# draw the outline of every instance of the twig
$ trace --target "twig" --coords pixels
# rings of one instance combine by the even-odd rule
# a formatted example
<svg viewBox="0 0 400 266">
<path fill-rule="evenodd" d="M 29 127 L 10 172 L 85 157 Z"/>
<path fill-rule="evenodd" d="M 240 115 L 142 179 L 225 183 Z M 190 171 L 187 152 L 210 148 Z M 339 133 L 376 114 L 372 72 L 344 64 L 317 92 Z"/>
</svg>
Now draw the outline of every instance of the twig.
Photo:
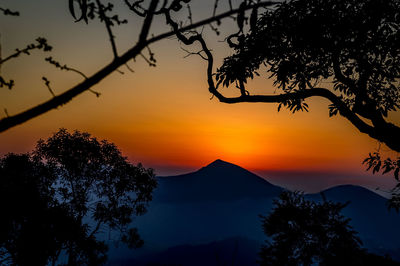
<svg viewBox="0 0 400 266">
<path fill-rule="evenodd" d="M 140 53 L 140 56 L 148 63 L 150 67 L 154 67 L 157 65 L 155 64 L 145 56 L 144 57 L 143 53 Z"/>
<path fill-rule="evenodd" d="M 207 59 L 204 55 L 200 54 L 205 51 L 201 50 L 197 52 L 192 52 L 182 47 L 180 47 L 181 49 L 187 53 L 184 57 L 185 58 L 186 58 L 192 55 L 197 55 L 201 57 L 202 59 L 207 60 Z"/>
<path fill-rule="evenodd" d="M 187 4 L 188 13 L 188 17 L 190 24 L 194 24 L 193 23 L 192 17 L 193 19 L 191 8 L 189 4 Z"/>
<path fill-rule="evenodd" d="M 128 70 L 132 73 L 134 73 L 134 71 L 128 64 L 127 62 L 125 65 Z"/>
<path fill-rule="evenodd" d="M 50 82 L 47 78 L 43 76 L 42 79 L 45 83 L 45 84 L 49 91 L 52 95 L 53 97 L 57 97 L 56 96 L 50 86 Z"/>
<path fill-rule="evenodd" d="M 52 50 L 52 47 L 49 45 L 48 44 L 46 39 L 41 37 L 40 37 L 36 39 L 37 44 L 33 43 L 28 45 L 23 49 L 21 50 L 17 48 L 15 53 L 10 55 L 9 56 L 5 58 L 0 60 L 0 65 L 4 64 L 4 63 L 13 58 L 15 58 L 21 55 L 21 54 L 25 54 L 30 55 L 30 51 L 37 49 L 43 49 L 44 52 L 48 52 Z"/>
<path fill-rule="evenodd" d="M 115 37 L 112 32 L 110 19 L 106 15 L 104 10 L 104 6 L 101 4 L 100 0 L 96 0 L 99 10 L 100 19 L 103 19 L 109 36 L 109 38 L 114 56 L 115 59 L 118 58 L 118 54 L 116 45 L 115 41 Z"/>
<path fill-rule="evenodd" d="M 87 76 L 82 72 L 78 70 L 67 66 L 66 64 L 62 65 L 57 61 L 55 60 L 51 57 L 49 57 L 45 58 L 45 62 L 46 61 L 53 65 L 61 70 L 71 71 L 76 73 L 83 77 L 83 78 L 87 79 Z"/>
<path fill-rule="evenodd" d="M 96 97 L 100 97 L 101 95 L 101 93 L 93 90 L 92 89 L 88 89 L 88 91 L 94 94 L 95 94 Z"/>
</svg>

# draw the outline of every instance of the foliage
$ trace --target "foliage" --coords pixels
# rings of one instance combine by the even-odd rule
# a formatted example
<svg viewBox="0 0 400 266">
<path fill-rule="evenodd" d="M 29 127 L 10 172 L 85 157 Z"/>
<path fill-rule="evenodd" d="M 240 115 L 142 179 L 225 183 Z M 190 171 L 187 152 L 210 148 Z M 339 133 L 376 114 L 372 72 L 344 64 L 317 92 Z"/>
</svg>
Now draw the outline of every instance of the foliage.
<svg viewBox="0 0 400 266">
<path fill-rule="evenodd" d="M 263 246 L 260 255 L 260 265 L 267 265 L 380 265 L 398 265 L 390 259 L 367 253 L 361 246 L 362 242 L 357 236 L 357 232 L 353 230 L 349 224 L 350 220 L 341 214 L 342 209 L 348 205 L 324 200 L 321 202 L 310 201 L 305 199 L 303 194 L 298 192 L 293 192 L 285 191 L 280 195 L 279 199 L 274 201 L 274 208 L 270 214 L 266 217 L 261 215 L 264 233 L 273 240 L 270 244 L 267 240 L 267 245 Z"/>
<path fill-rule="evenodd" d="M 68 265 L 99 265 L 106 261 L 107 244 L 99 238 L 102 232 L 119 232 L 119 236 L 115 241 L 123 240 L 131 248 L 136 248 L 143 244 L 136 229 L 129 227 L 134 216 L 145 213 L 147 204 L 152 198 L 151 194 L 156 185 L 152 170 L 130 164 L 121 154 L 115 145 L 104 140 L 100 141 L 86 133 L 76 131 L 71 134 L 62 128 L 46 141 L 40 140 L 32 154 L 15 155 L 9 154 L 0 160 L 1 208 L 2 213 L 0 247 L 2 259 L 20 265 L 45 265 L 49 262 L 56 262 L 61 254 L 68 254 Z"/>
<path fill-rule="evenodd" d="M 274 202 L 275 206 L 271 214 L 267 217 L 262 216 L 263 229 L 266 235 L 272 238 L 273 244 L 263 247 L 261 253 L 262 265 L 310 265 L 316 262 L 325 265 L 331 261 L 335 261 L 339 263 L 345 258 L 350 259 L 361 252 L 360 246 L 361 240 L 356 236 L 356 232 L 349 226 L 349 220 L 339 213 L 347 204 L 335 203 L 327 201 L 320 203 L 306 200 L 302 194 L 285 191 L 281 194 L 279 199 Z"/>
<path fill-rule="evenodd" d="M 391 190 L 391 197 L 388 202 L 389 209 L 395 209 L 398 213 L 400 210 L 400 181 L 399 177 L 400 165 L 400 157 L 398 157 L 396 161 L 390 158 L 382 159 L 379 152 L 369 153 L 369 157 L 362 162 L 367 165 L 367 171 L 372 169 L 373 174 L 382 171 L 382 174 L 393 173 L 394 177 L 397 182 L 396 186 Z"/>
<path fill-rule="evenodd" d="M 250 4 L 244 0 L 241 5 L 243 11 L 237 14 L 238 31 L 228 36 L 225 40 L 232 50 L 232 54 L 225 58 L 221 66 L 214 72 L 214 58 L 204 38 L 199 33 L 186 36 L 182 34 L 177 36 L 184 44 L 190 45 L 197 41 L 202 46 L 201 57 L 207 61 L 207 79 L 209 91 L 221 102 L 230 103 L 254 102 L 277 103 L 279 112 L 283 106 L 293 112 L 310 110 L 305 100 L 314 97 L 322 97 L 330 101 L 328 112 L 330 117 L 340 115 L 348 120 L 355 128 L 382 143 L 395 152 L 400 152 L 400 126 L 395 124 L 389 113 L 398 112 L 400 105 L 400 2 L 396 0 L 368 0 L 364 1 L 350 0 L 339 1 L 333 0 L 291 0 L 278 2 L 264 9 L 253 7 L 249 21 L 250 26 L 247 30 L 244 24 L 247 19 L 244 8 Z M 398 159 L 378 160 L 372 156 L 365 161 L 375 173 L 382 169 L 384 173 L 393 172 L 397 180 L 399 174 Z M 275 88 L 273 93 L 252 94 L 248 81 L 263 74 L 272 80 Z M 222 90 L 218 90 L 220 86 L 233 87 L 241 92 L 239 96 L 225 96 Z M 393 191 L 391 206 L 400 205 L 399 184 Z M 277 90 L 282 92 L 276 95 Z"/>
<path fill-rule="evenodd" d="M 300 111 L 308 111 L 307 99 L 313 97 L 322 97 L 330 101 L 329 116 L 341 115 L 354 125 L 359 131 L 383 143 L 393 150 L 400 152 L 400 139 L 394 136 L 400 135 L 400 127 L 391 121 L 388 113 L 397 111 L 400 106 L 400 2 L 395 0 L 368 0 L 364 1 L 348 0 L 343 1 L 329 0 L 292 0 L 273 3 L 264 9 L 254 6 L 250 15 L 250 28 L 245 27 L 246 15 L 245 8 L 249 6 L 248 1 L 243 1 L 236 19 L 239 31 L 224 38 L 233 53 L 224 59 L 222 64 L 214 73 L 214 58 L 201 33 L 176 34 L 180 41 L 187 45 L 197 42 L 202 46 L 201 56 L 208 62 L 207 71 L 207 80 L 210 92 L 219 100 L 226 103 L 257 102 L 278 103 L 278 110 L 285 106 L 293 112 Z M 253 95 L 248 81 L 263 74 L 272 79 L 276 89 Z M 226 96 L 219 90 L 219 86 L 239 88 L 240 96 Z M 278 88 L 279 94 L 274 93 Z"/>
<path fill-rule="evenodd" d="M 400 2 L 392 0 L 388 1 L 378 0 L 359 1 L 353 0 L 340 1 L 330 0 L 326 1 L 320 0 L 294 0 L 282 2 L 277 8 L 263 12 L 256 24 L 249 33 L 238 36 L 238 43 L 233 46 L 235 54 L 224 59 L 223 65 L 217 70 L 217 79 L 227 86 L 235 81 L 252 79 L 259 69 L 261 65 L 265 64 L 276 85 L 285 92 L 291 92 L 306 89 L 309 84 L 316 84 L 333 77 L 333 89 L 341 95 L 342 99 L 347 100 L 350 108 L 359 105 L 369 112 L 374 112 L 368 108 L 375 107 L 380 114 L 387 115 L 388 111 L 397 110 L 400 103 L 400 95 L 398 87 L 398 80 L 400 73 L 400 17 Z"/>
</svg>

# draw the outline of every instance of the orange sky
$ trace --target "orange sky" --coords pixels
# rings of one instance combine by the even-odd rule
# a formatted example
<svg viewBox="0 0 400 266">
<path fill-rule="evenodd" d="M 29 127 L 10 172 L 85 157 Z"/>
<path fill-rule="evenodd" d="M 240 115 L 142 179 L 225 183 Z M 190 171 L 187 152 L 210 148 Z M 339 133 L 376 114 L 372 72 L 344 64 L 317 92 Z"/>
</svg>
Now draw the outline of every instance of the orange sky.
<svg viewBox="0 0 400 266">
<path fill-rule="evenodd" d="M 327 102 L 316 99 L 309 102 L 311 112 L 293 114 L 285 110 L 277 113 L 277 105 L 257 104 L 242 104 L 230 105 L 219 103 L 216 99 L 210 100 L 205 78 L 205 62 L 194 56 L 184 59 L 185 54 L 180 48 L 176 40 L 165 40 L 151 47 L 156 54 L 158 63 L 156 68 L 150 68 L 140 59 L 130 65 L 136 72 L 132 73 L 123 68 L 124 75 L 115 72 L 94 89 L 102 94 L 98 99 L 92 93 L 85 93 L 66 105 L 19 126 L 0 134 L 0 153 L 31 151 L 37 139 L 47 137 L 61 127 L 81 130 L 116 143 L 131 160 L 143 162 L 145 166 L 154 167 L 159 174 L 177 173 L 189 169 L 196 169 L 218 158 L 237 164 L 254 171 L 326 171 L 360 173 L 364 171 L 361 161 L 378 147 L 377 142 L 359 133 L 345 120 L 339 117 L 328 119 Z M 20 18 L 0 17 L 3 54 L 7 54 L 17 47 L 22 47 L 38 36 L 45 36 L 54 47 L 53 57 L 88 74 L 93 73 L 112 58 L 105 30 L 101 25 L 87 25 L 74 23 L 67 10 L 67 1 L 42 0 L 38 1 L 18 1 L 6 0 L 3 5 L 20 10 Z M 80 81 L 78 76 L 57 70 L 45 63 L 43 54 L 36 53 L 29 57 L 22 57 L 2 67 L 2 74 L 16 79 L 17 85 L 11 92 L 3 88 L 0 92 L 0 110 L 6 107 L 10 114 L 20 111 L 28 106 L 45 100 L 51 96 L 41 81 L 42 75 L 48 77 L 57 94 Z M 136 40 L 134 21 L 132 25 L 119 29 L 117 39 L 122 51 Z M 226 54 L 223 46 L 217 42 L 220 38 L 211 33 L 208 38 L 219 60 Z M 258 91 L 273 91 L 271 82 L 264 77 L 251 84 Z M 207 7 L 197 0 L 197 9 L 201 13 Z M 154 31 L 160 32 L 168 29 L 157 27 Z"/>
</svg>

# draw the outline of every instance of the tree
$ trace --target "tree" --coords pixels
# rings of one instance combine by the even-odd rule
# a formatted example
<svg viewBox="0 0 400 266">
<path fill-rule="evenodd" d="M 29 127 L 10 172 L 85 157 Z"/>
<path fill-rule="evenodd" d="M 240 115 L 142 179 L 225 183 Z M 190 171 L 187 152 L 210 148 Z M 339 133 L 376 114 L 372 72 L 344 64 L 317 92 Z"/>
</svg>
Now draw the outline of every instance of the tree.
<svg viewBox="0 0 400 266">
<path fill-rule="evenodd" d="M 50 224 L 57 224 L 62 221 L 67 221 L 65 214 L 61 208 L 54 206 L 54 194 L 49 185 L 53 182 L 54 176 L 43 164 L 37 161 L 33 161 L 28 155 L 18 155 L 10 154 L 1 159 L 0 164 L 0 208 L 2 216 L 0 223 L 0 236 L 1 264 L 6 264 L 9 262 L 20 265 L 29 265 L 29 263 L 37 265 L 45 265 L 50 257 L 54 257 L 60 247 L 61 235 L 55 232 L 57 227 L 51 228 Z M 56 222 L 57 217 L 61 218 Z"/>
<path fill-rule="evenodd" d="M 308 111 L 307 99 L 314 97 L 322 97 L 329 101 L 329 117 L 341 115 L 361 132 L 382 143 L 395 152 L 400 152 L 400 127 L 393 122 L 389 115 L 399 111 L 400 102 L 400 2 L 395 0 L 368 0 L 364 1 L 350 0 L 343 1 L 327 0 L 291 0 L 277 3 L 260 14 L 258 7 L 252 8 L 251 15 L 247 19 L 244 8 L 237 16 L 238 31 L 225 39 L 233 54 L 225 58 L 221 66 L 214 71 L 214 58 L 203 37 L 199 34 L 185 35 L 177 33 L 178 38 L 187 45 L 198 43 L 202 46 L 201 57 L 207 61 L 207 72 L 208 89 L 219 101 L 230 104 L 248 102 L 278 103 L 278 111 L 284 106 L 294 113 L 298 111 Z M 372 153 L 365 162 L 373 172 L 393 173 L 399 182 L 400 158 L 381 160 L 379 153 Z M 249 81 L 263 73 L 272 79 L 280 94 L 268 93 L 261 95 L 252 94 L 249 88 Z M 218 89 L 222 87 L 235 87 L 238 96 L 226 96 Z M 392 202 L 399 203 L 400 184 L 394 189 Z M 248 19 L 250 28 L 245 28 L 245 21 Z M 247 6 L 249 2 L 243 1 L 242 8 Z"/>
<path fill-rule="evenodd" d="M 25 122 L 49 111 L 66 104 L 85 91 L 90 91 L 97 96 L 101 95 L 92 89 L 93 87 L 115 71 L 119 71 L 120 66 L 132 71 L 127 62 L 141 55 L 150 66 L 156 66 L 156 61 L 154 55 L 150 48 L 152 44 L 175 35 L 178 32 L 192 31 L 196 29 L 236 14 L 244 8 L 234 10 L 230 4 L 230 10 L 220 14 L 213 13 L 213 15 L 198 22 L 192 22 L 191 10 L 189 4 L 190 0 L 167 0 L 163 1 L 153 0 L 128 0 L 120 1 L 118 7 L 130 10 L 132 15 L 143 19 L 141 29 L 135 44 L 125 51 L 120 53 L 114 31 L 119 25 L 128 23 L 127 19 L 121 18 L 115 10 L 113 1 L 91 0 L 68 0 L 69 6 L 69 11 L 73 19 L 77 22 L 87 24 L 97 20 L 101 22 L 105 27 L 108 34 L 112 55 L 110 63 L 104 66 L 90 76 L 75 68 L 66 65 L 58 61 L 51 56 L 47 56 L 45 60 L 56 68 L 77 74 L 82 77 L 83 81 L 58 95 L 55 94 L 51 86 L 51 81 L 45 76 L 42 78 L 51 95 L 50 99 L 34 106 L 29 107 L 25 110 L 16 114 L 10 114 L 5 110 L 6 114 L 5 118 L 0 119 L 0 133 Z M 52 51 L 52 47 L 44 37 L 38 37 L 36 41 L 28 45 L 24 48 L 17 48 L 15 52 L 0 59 L 0 67 L 17 57 L 30 54 L 34 51 L 41 50 L 48 53 Z M 169 21 L 173 21 L 178 26 L 169 31 L 156 35 L 151 35 L 152 23 L 156 17 L 164 17 Z M 178 21 L 172 20 L 173 14 L 187 10 L 182 8 L 187 3 L 188 17 L 190 21 L 189 25 L 184 26 Z M 16 81 L 8 79 L 0 74 L 0 88 L 7 88 L 11 90 L 14 86 Z M 0 7 L 0 11 L 3 15 L 20 16 L 19 12 Z M 250 9 L 254 6 L 266 6 L 272 4 L 269 2 L 259 2 L 244 9 Z M 148 56 L 145 55 L 144 50 L 147 50 Z M 168 21 L 167 26 L 171 25 Z"/>
<path fill-rule="evenodd" d="M 49 262 L 56 263 L 62 253 L 68 254 L 68 265 L 99 265 L 106 261 L 107 244 L 101 238 L 102 233 L 108 232 L 116 242 L 122 241 L 132 248 L 140 247 L 143 243 L 136 228 L 129 228 L 134 216 L 145 214 L 148 202 L 152 200 L 152 192 L 156 185 L 156 181 L 152 169 L 145 169 L 140 165 L 134 166 L 123 157 L 115 145 L 104 140 L 100 141 L 86 133 L 76 131 L 71 134 L 62 128 L 46 141 L 40 140 L 32 154 L 16 155 L 10 154 L 0 160 L 1 208 L 2 213 L 0 246 L 1 258 L 22 265 L 41 265 L 45 265 Z"/>
<path fill-rule="evenodd" d="M 400 128 L 387 120 L 388 112 L 398 110 L 400 103 L 399 79 L 400 75 L 400 30 L 400 3 L 396 1 L 371 0 L 363 1 L 350 0 L 338 2 L 333 0 L 326 1 L 318 0 L 294 0 L 283 2 L 261 14 L 259 18 L 250 18 L 253 23 L 249 32 L 244 33 L 241 26 L 240 32 L 227 39 L 235 53 L 225 59 L 222 65 L 215 73 L 216 85 L 210 84 L 210 90 L 220 101 L 229 103 L 246 102 L 274 102 L 287 107 L 292 111 L 308 110 L 305 100 L 311 97 L 323 97 L 330 101 L 330 117 L 339 114 L 349 120 L 360 132 L 365 133 L 396 151 L 400 151 L 400 139 L 394 136 L 400 135 Z M 279 95 L 251 95 L 246 86 L 247 81 L 257 75 L 263 65 L 277 87 L 284 92 Z M 229 86 L 236 83 L 240 93 L 240 97 L 226 98 L 216 90 L 218 85 Z M 332 88 L 321 87 L 326 82 L 332 83 Z M 232 42 L 233 36 L 237 39 L 236 43 Z M 208 78 L 213 78 L 212 73 Z"/>
<path fill-rule="evenodd" d="M 342 209 L 349 204 L 336 203 L 323 199 L 322 203 L 305 199 L 303 194 L 296 192 L 283 191 L 278 200 L 274 201 L 274 208 L 267 217 L 261 216 L 264 233 L 272 239 L 270 244 L 267 240 L 267 245 L 263 246 L 260 253 L 260 265 L 267 265 L 383 265 L 399 265 L 388 258 L 381 257 L 377 255 L 370 254 L 361 248 L 362 241 L 357 237 L 357 232 L 353 230 L 349 224 L 350 220 L 341 214 Z"/>
</svg>

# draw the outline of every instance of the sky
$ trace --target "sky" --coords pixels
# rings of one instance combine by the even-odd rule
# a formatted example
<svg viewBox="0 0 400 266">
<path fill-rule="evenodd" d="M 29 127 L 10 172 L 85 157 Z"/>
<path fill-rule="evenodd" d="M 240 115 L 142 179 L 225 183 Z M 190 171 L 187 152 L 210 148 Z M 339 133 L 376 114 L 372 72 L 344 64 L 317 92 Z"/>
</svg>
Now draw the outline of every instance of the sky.
<svg viewBox="0 0 400 266">
<path fill-rule="evenodd" d="M 158 42 L 150 47 L 155 54 L 157 67 L 149 67 L 141 57 L 129 63 L 134 73 L 124 67 L 108 77 L 93 89 L 101 94 L 100 98 L 87 91 L 68 104 L 0 134 L 0 156 L 10 152 L 27 152 L 32 150 L 38 138 L 47 138 L 61 127 L 88 132 L 100 139 L 106 139 L 115 143 L 132 162 L 142 162 L 144 166 L 154 168 L 158 175 L 180 174 L 198 169 L 218 158 L 241 166 L 262 176 L 275 183 L 292 188 L 315 191 L 334 185 L 348 183 L 360 184 L 372 188 L 381 187 L 387 189 L 394 184 L 393 177 L 368 174 L 361 163 L 369 154 L 379 148 L 390 155 L 390 151 L 375 141 L 357 131 L 348 121 L 340 117 L 328 118 L 328 101 L 317 99 L 309 100 L 310 112 L 293 114 L 286 110 L 277 112 L 277 104 L 247 103 L 230 105 L 219 102 L 211 97 L 206 84 L 205 62 L 197 56 L 187 57 L 176 39 L 172 38 Z M 0 87 L 0 110 L 7 109 L 8 114 L 14 114 L 52 97 L 41 80 L 44 75 L 48 78 L 55 93 L 60 93 L 81 81 L 80 77 L 73 73 L 57 70 L 43 60 L 49 55 L 62 63 L 80 70 L 88 75 L 93 74 L 113 58 L 105 27 L 98 23 L 75 23 L 68 10 L 68 1 L 40 0 L 2 0 L 1 5 L 21 12 L 21 17 L 0 17 L 0 31 L 3 57 L 9 54 L 17 47 L 22 48 L 39 36 L 46 37 L 54 48 L 51 54 L 35 52 L 30 56 L 23 56 L 1 67 L 2 74 L 17 81 L 12 91 Z M 115 33 L 120 53 L 135 44 L 141 20 L 132 16 L 126 9 L 117 7 L 122 17 L 128 19 L 129 24 L 118 28 Z M 221 41 L 223 37 L 217 36 L 206 27 L 204 33 L 218 63 L 231 52 Z M 195 21 L 212 13 L 212 1 L 193 0 L 192 10 Z M 275 89 L 266 74 L 250 84 L 255 92 L 273 93 Z M 151 34 L 168 31 L 161 18 L 154 22 Z M 222 33 L 233 32 L 235 24 L 229 18 L 222 23 Z"/>
</svg>

